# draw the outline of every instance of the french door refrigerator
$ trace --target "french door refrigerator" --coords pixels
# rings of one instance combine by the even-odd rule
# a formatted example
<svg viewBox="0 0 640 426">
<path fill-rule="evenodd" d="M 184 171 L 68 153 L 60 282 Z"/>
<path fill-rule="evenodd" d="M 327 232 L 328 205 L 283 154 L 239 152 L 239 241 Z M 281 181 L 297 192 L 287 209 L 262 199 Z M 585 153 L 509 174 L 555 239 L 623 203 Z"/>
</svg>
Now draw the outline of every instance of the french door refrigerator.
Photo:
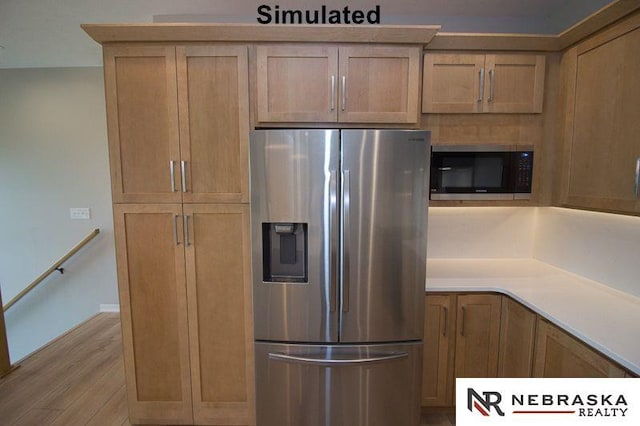
<svg viewBox="0 0 640 426">
<path fill-rule="evenodd" d="M 298 130 L 257 130 L 252 132 L 250 144 L 251 172 L 251 206 L 257 426 L 361 426 L 418 425 L 420 420 L 420 401 L 429 164 L 429 132 L 410 130 Z"/>
</svg>

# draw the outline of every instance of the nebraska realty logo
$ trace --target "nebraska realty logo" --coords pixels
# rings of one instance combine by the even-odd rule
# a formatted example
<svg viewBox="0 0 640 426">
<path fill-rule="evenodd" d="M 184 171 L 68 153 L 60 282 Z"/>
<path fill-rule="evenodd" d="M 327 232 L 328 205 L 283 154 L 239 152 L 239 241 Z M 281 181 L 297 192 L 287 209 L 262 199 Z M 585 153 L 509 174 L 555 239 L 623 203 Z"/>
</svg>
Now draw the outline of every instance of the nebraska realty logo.
<svg viewBox="0 0 640 426">
<path fill-rule="evenodd" d="M 456 424 L 461 426 L 505 422 L 511 424 L 529 424 L 542 422 L 546 425 L 596 424 L 600 425 L 610 423 L 636 425 L 640 424 L 640 380 L 636 379 L 456 379 L 456 399 L 457 405 Z"/>
</svg>

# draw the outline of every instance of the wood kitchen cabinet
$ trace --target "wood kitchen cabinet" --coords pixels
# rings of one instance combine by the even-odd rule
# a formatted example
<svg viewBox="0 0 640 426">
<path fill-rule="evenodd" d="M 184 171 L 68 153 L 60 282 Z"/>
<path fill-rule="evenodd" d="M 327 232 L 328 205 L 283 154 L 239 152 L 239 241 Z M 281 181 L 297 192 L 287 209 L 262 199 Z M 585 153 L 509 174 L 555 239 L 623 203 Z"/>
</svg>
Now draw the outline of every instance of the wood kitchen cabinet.
<svg viewBox="0 0 640 426">
<path fill-rule="evenodd" d="M 122 204 L 114 206 L 114 226 L 116 245 L 118 280 L 129 415 L 131 424 L 155 422 L 181 424 L 193 424 L 189 351 L 189 330 L 187 314 L 187 299 L 183 234 L 182 208 L 180 204 Z"/>
<path fill-rule="evenodd" d="M 424 342 L 422 406 L 454 406 L 455 377 L 496 377 L 498 364 L 498 346 L 500 334 L 501 296 L 490 294 L 466 294 L 446 293 L 425 295 L 425 327 Z"/>
<path fill-rule="evenodd" d="M 422 113 L 541 113 L 543 104 L 545 65 L 545 55 L 519 54 L 436 54 L 428 53 L 424 55 Z"/>
<path fill-rule="evenodd" d="M 508 297 L 503 297 L 502 303 L 502 307 L 498 361 L 498 377 L 513 378 L 520 378 L 531 377 L 536 325 L 536 314 Z"/>
<path fill-rule="evenodd" d="M 129 408 L 131 422 L 186 424 L 254 424 L 253 351 L 248 209 L 248 198 L 248 48 L 242 45 L 134 46 L 105 46 L 105 73 L 119 286 Z"/>
<path fill-rule="evenodd" d="M 568 334 L 541 318 L 538 318 L 537 323 L 536 342 L 533 373 L 533 377 L 578 378 L 591 378 L 624 377 L 625 371 L 609 360 Z"/>
<path fill-rule="evenodd" d="M 157 204 L 153 205 L 121 204 L 114 207 L 119 288 L 121 309 L 129 410 L 132 423 L 169 422 L 176 424 L 192 424 L 253 425 L 253 345 L 249 233 L 249 207 L 245 204 Z"/>
<path fill-rule="evenodd" d="M 391 47 L 379 46 L 275 45 L 258 45 L 256 49 L 257 121 L 262 123 L 277 122 L 403 123 L 417 123 L 419 116 L 419 99 L 420 47 L 395 46 Z"/>
<path fill-rule="evenodd" d="M 500 336 L 501 304 L 502 296 L 490 294 L 463 294 L 457 296 L 456 340 L 455 357 L 455 377 L 497 377 L 498 359 L 498 347 Z"/>
<path fill-rule="evenodd" d="M 453 372 L 455 341 L 455 295 L 449 294 L 426 294 L 425 299 L 425 312 L 423 358 L 422 406 L 432 406 L 441 407 L 453 405 L 453 385 L 454 381 Z"/>
<path fill-rule="evenodd" d="M 566 115 L 565 158 L 563 170 L 564 180 L 561 203 L 569 206 L 612 211 L 640 215 L 640 190 L 638 186 L 640 163 L 640 100 L 640 56 L 637 51 L 640 43 L 640 15 L 635 17 L 579 45 L 565 54 L 564 63 L 569 69 L 564 71 L 569 75 L 566 82 L 568 104 Z"/>
<path fill-rule="evenodd" d="M 194 422 L 198 424 L 239 425 L 255 424 L 254 415 L 253 333 L 250 261 L 249 210 L 248 204 L 218 204 L 214 205 L 184 205 L 186 274 Z"/>
<path fill-rule="evenodd" d="M 112 194 L 114 203 L 200 202 L 248 202 L 248 55 L 246 46 L 133 46 L 118 45 L 104 47 L 107 114 L 112 180 Z"/>
<path fill-rule="evenodd" d="M 171 46 L 104 46 L 104 62 L 107 117 L 113 203 L 136 202 L 181 202 L 181 194 L 174 190 L 179 183 L 175 175 L 175 162 L 179 162 L 180 152 L 178 124 L 175 47 Z"/>
</svg>

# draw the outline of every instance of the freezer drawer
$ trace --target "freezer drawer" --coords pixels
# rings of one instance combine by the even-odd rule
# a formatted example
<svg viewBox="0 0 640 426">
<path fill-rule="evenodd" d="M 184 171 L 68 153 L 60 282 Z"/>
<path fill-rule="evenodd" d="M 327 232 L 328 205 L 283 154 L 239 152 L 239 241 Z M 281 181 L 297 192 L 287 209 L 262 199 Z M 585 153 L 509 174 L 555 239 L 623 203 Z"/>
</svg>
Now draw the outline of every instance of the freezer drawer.
<svg viewBox="0 0 640 426">
<path fill-rule="evenodd" d="M 256 342 L 256 358 L 257 426 L 418 426 L 420 418 L 420 401 L 422 342 L 395 344 L 357 345 L 302 345 Z"/>
</svg>

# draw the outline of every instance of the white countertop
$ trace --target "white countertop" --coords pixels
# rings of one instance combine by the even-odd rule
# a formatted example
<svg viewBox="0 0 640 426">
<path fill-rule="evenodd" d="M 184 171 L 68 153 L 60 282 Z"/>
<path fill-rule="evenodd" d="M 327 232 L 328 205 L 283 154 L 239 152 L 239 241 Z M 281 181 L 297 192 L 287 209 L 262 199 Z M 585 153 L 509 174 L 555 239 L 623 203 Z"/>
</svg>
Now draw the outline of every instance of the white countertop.
<svg viewBox="0 0 640 426">
<path fill-rule="evenodd" d="M 427 259 L 426 292 L 455 292 L 486 291 L 506 294 L 585 342 L 636 374 L 640 374 L 640 298 L 627 294 L 604 285 L 533 259 Z"/>
</svg>

